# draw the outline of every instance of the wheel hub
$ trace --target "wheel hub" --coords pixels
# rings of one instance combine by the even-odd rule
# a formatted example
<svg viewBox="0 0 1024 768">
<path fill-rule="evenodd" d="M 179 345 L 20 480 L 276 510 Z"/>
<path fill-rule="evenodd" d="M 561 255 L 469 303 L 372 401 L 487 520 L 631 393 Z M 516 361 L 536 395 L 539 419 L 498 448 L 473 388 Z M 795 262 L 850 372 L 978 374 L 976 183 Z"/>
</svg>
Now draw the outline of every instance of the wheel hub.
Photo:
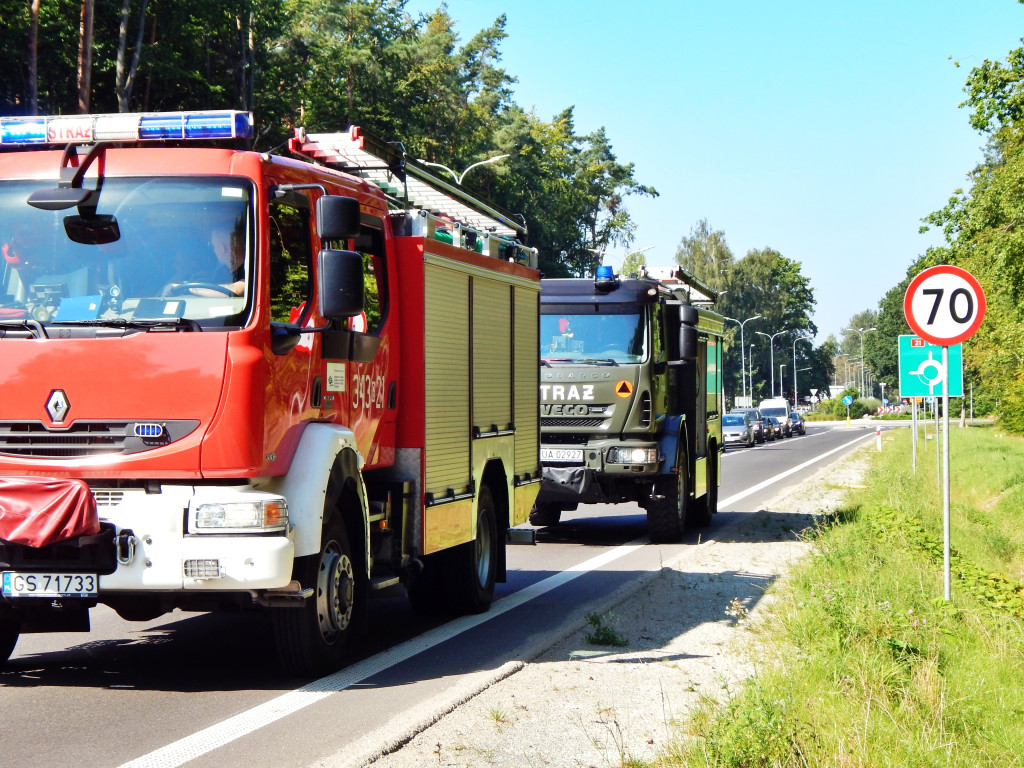
<svg viewBox="0 0 1024 768">
<path fill-rule="evenodd" d="M 317 607 L 320 629 L 325 640 L 332 642 L 348 628 L 352 618 L 354 599 L 354 570 L 351 560 L 338 546 L 335 542 L 331 542 L 322 553 L 317 585 Z"/>
</svg>

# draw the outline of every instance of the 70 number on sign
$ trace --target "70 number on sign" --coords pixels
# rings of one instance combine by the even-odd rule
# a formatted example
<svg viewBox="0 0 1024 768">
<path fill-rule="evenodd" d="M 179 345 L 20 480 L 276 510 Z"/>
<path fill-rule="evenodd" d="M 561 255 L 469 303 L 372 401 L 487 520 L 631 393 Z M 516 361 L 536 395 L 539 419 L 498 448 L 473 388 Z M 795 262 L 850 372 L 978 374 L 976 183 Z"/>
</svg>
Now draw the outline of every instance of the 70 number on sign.
<svg viewBox="0 0 1024 768">
<path fill-rule="evenodd" d="M 952 346 L 960 343 L 974 334 L 980 326 L 985 314 L 986 306 L 984 293 L 978 281 L 967 271 L 951 265 L 941 265 L 924 270 L 913 279 L 907 289 L 904 300 L 904 308 L 907 322 L 919 337 L 939 346 Z"/>
</svg>

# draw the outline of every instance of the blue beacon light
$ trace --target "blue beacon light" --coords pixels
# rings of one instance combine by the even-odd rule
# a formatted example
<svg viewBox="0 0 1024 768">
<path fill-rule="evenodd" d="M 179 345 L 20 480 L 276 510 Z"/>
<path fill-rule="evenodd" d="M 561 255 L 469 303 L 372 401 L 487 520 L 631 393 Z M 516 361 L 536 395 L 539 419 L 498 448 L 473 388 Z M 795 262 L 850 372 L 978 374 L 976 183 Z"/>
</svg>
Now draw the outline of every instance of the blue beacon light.
<svg viewBox="0 0 1024 768">
<path fill-rule="evenodd" d="M 158 113 L 138 113 L 0 118 L 0 145 L 5 147 L 116 141 L 196 140 L 251 138 L 253 134 L 253 121 L 250 113 L 229 110 Z"/>
</svg>

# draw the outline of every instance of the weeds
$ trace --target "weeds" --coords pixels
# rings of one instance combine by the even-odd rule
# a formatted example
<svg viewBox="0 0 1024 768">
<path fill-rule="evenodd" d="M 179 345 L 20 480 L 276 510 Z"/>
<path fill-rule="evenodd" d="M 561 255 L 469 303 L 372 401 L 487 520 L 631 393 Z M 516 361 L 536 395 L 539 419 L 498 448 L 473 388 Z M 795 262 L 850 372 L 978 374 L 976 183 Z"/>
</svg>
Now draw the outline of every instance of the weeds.
<svg viewBox="0 0 1024 768">
<path fill-rule="evenodd" d="M 662 765 L 733 767 L 841 765 L 991 766 L 1024 766 L 1024 685 L 1024 585 L 1000 572 L 1024 573 L 1024 535 L 1019 524 L 1024 479 L 1024 442 L 1004 437 L 996 443 L 989 430 L 952 430 L 955 475 L 952 481 L 953 601 L 942 601 L 942 522 L 934 471 L 909 472 L 909 434 L 897 434 L 883 453 L 872 456 L 873 466 L 864 488 L 853 491 L 842 508 L 806 533 L 816 552 L 779 589 L 773 616 L 756 630 L 769 639 L 759 674 L 722 705 L 706 699 L 686 726 L 690 739 L 674 744 Z"/>
<path fill-rule="evenodd" d="M 612 626 L 606 623 L 606 618 L 596 613 L 587 614 L 586 621 L 593 628 L 586 636 L 586 641 L 591 644 L 596 645 L 619 647 L 624 647 L 629 644 L 629 640 Z M 607 622 L 612 620 L 613 616 L 610 612 L 607 616 Z"/>
</svg>

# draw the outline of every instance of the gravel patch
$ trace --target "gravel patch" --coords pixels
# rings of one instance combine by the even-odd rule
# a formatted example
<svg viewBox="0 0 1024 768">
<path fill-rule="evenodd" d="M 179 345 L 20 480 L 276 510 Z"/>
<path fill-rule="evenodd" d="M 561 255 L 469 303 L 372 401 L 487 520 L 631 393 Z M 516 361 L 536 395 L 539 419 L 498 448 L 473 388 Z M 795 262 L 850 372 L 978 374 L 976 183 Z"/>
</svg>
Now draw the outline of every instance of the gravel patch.
<svg viewBox="0 0 1024 768">
<path fill-rule="evenodd" d="M 498 766 L 502 768 L 600 768 L 621 766 L 627 759 L 651 761 L 667 748 L 677 725 L 703 697 L 722 698 L 735 691 L 754 673 L 756 652 L 754 635 L 747 628 L 771 607 L 770 586 L 785 575 L 790 565 L 806 555 L 811 546 L 798 535 L 819 516 L 837 509 L 849 489 L 861 483 L 869 459 L 863 447 L 809 477 L 800 486 L 769 501 L 764 508 L 715 533 L 715 538 L 687 550 L 601 616 L 602 625 L 629 643 L 622 647 L 593 645 L 586 639 L 595 627 L 581 627 L 529 661 L 517 661 L 463 679 L 439 700 L 432 701 L 329 759 L 315 764 L 321 768 L 371 765 L 375 768 Z"/>
</svg>

